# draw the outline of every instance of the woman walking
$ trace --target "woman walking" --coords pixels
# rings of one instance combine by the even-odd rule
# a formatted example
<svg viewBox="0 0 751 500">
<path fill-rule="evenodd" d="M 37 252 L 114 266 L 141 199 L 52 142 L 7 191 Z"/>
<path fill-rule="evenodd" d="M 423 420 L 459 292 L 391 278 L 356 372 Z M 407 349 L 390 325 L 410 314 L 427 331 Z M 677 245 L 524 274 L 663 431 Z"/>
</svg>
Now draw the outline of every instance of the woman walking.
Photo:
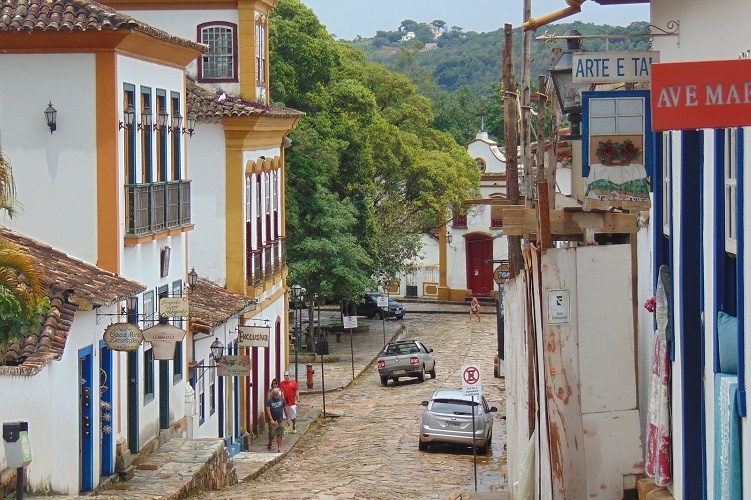
<svg viewBox="0 0 751 500">
<path fill-rule="evenodd" d="M 475 314 L 477 317 L 479 323 L 480 321 L 480 314 L 479 312 L 480 308 L 480 304 L 477 298 L 473 295 L 472 297 L 469 316 L 469 320 L 467 321 L 471 321 L 472 317 L 472 314 Z"/>
</svg>

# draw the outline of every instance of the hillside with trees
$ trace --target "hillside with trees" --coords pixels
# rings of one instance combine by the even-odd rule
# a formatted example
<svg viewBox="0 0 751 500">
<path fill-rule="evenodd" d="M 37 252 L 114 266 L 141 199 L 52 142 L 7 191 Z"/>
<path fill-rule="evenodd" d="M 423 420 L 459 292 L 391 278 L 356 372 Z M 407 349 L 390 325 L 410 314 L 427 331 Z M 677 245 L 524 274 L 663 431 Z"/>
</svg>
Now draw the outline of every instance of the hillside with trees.
<svg viewBox="0 0 751 500">
<path fill-rule="evenodd" d="M 408 75 L 422 94 L 433 101 L 436 128 L 449 132 L 462 144 L 472 139 L 480 126 L 480 115 L 484 116 L 485 130 L 503 144 L 503 124 L 499 88 L 502 75 L 503 29 L 485 33 L 467 32 L 442 20 L 435 20 L 429 23 L 418 23 L 412 20 L 406 20 L 394 31 L 378 31 L 375 37 L 343 42 L 363 52 L 368 61 L 382 64 L 389 69 Z M 648 37 L 633 37 L 647 32 L 647 22 L 635 22 L 625 27 L 575 22 L 548 25 L 538 30 L 533 37 L 537 38 L 547 34 L 562 36 L 575 29 L 585 36 L 610 35 L 624 35 L 624 38 L 584 38 L 583 49 L 589 51 L 649 51 Z M 537 75 L 546 75 L 552 63 L 552 47 L 566 47 L 565 40 L 546 41 L 533 39 L 531 46 L 531 65 L 532 87 L 536 92 Z M 513 30 L 513 48 L 515 71 L 519 82 L 521 73 L 522 27 Z M 410 31 L 415 32 L 415 38 L 408 41 L 401 41 L 402 36 Z"/>
</svg>

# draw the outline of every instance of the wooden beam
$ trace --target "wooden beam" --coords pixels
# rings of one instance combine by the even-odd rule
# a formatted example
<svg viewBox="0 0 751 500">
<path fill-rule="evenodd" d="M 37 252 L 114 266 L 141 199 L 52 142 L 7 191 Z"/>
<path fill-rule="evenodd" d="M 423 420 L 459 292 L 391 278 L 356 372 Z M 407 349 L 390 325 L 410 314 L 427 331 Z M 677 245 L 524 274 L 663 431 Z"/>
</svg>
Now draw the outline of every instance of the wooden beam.
<svg viewBox="0 0 751 500">
<path fill-rule="evenodd" d="M 634 235 L 638 232 L 637 214 L 608 212 L 590 212 L 566 210 L 552 210 L 550 214 L 550 231 L 553 236 L 562 237 L 568 236 L 575 240 L 584 236 L 588 230 L 591 235 L 602 234 L 629 234 Z M 504 234 L 508 236 L 521 236 L 528 233 L 531 240 L 536 240 L 538 232 L 538 218 L 537 209 L 515 205 L 503 207 L 502 211 L 504 224 Z"/>
</svg>

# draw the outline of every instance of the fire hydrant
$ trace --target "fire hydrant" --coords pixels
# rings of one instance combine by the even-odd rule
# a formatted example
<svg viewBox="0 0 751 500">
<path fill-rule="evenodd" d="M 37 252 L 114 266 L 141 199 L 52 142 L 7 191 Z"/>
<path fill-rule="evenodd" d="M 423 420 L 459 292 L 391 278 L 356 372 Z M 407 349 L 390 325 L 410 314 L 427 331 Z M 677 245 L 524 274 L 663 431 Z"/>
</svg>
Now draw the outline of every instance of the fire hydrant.
<svg viewBox="0 0 751 500">
<path fill-rule="evenodd" d="M 306 363 L 307 369 L 307 379 L 306 384 L 308 389 L 314 388 L 313 387 L 313 376 L 315 372 L 313 368 L 313 364 L 312 363 L 308 363 L 307 365 Z"/>
</svg>

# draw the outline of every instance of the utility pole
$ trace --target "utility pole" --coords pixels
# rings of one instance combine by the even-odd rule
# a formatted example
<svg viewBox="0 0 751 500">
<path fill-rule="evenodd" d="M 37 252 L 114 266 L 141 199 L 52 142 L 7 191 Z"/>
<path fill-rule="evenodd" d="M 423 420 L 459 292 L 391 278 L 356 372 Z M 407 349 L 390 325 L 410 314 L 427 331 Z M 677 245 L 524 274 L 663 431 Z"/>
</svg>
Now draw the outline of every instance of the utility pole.
<svg viewBox="0 0 751 500">
<path fill-rule="evenodd" d="M 555 193 L 556 179 L 557 157 L 559 118 L 560 113 L 558 99 L 554 97 L 550 99 L 551 105 L 551 128 L 550 147 L 548 153 L 548 159 L 546 177 L 548 184 L 549 199 L 553 201 L 551 202 L 554 210 L 555 206 Z M 562 49 L 558 48 L 553 48 L 552 61 L 556 61 Z"/>
</svg>

